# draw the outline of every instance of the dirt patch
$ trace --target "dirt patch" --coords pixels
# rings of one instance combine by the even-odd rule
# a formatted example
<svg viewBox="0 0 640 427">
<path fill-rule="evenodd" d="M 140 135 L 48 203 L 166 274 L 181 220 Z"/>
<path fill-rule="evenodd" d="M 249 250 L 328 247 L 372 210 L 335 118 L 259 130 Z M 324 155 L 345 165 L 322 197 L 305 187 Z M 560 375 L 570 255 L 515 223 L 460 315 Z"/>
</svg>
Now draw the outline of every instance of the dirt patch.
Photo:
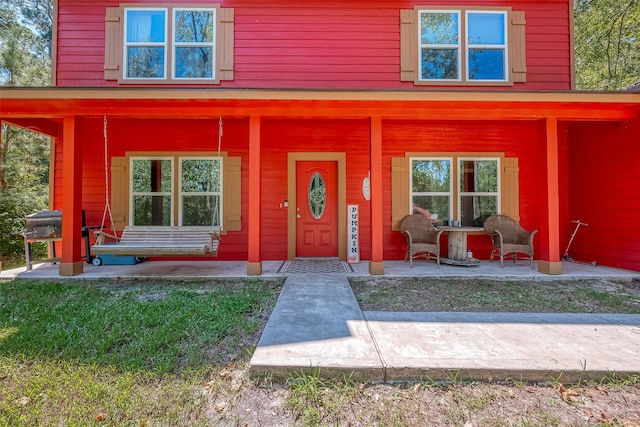
<svg viewBox="0 0 640 427">
<path fill-rule="evenodd" d="M 608 383 L 576 386 L 569 388 L 559 385 L 526 384 L 513 381 L 489 384 L 456 382 L 445 384 L 433 384 L 422 382 L 391 384 L 363 384 L 343 382 L 317 382 L 307 379 L 292 379 L 286 384 L 265 381 L 257 382 L 249 380 L 246 368 L 234 366 L 219 372 L 210 382 L 202 386 L 208 402 L 206 416 L 213 425 L 254 426 L 309 426 L 332 425 L 357 426 L 464 426 L 640 426 L 640 387 L 638 379 L 627 382 L 615 381 Z M 304 383 L 302 387 L 295 386 L 296 381 Z"/>
<path fill-rule="evenodd" d="M 357 426 L 545 426 L 640 426 L 640 377 L 619 378 L 614 375 L 599 382 L 581 383 L 570 387 L 562 385 L 562 378 L 550 379 L 548 383 L 534 384 L 506 378 L 496 383 L 467 382 L 452 375 L 451 381 L 440 383 L 427 381 L 375 384 L 330 381 L 308 376 L 292 376 L 286 383 L 274 382 L 267 378 L 256 381 L 249 379 L 246 362 L 238 362 L 215 372 L 210 381 L 201 386 L 208 402 L 206 416 L 212 425 L 247 426 L 309 426 L 332 425 Z M 539 282 L 508 282 L 477 280 L 461 281 L 412 278 L 353 278 L 350 283 L 363 310 L 405 311 L 462 311 L 621 312 L 640 313 L 640 289 L 634 283 L 603 281 Z"/>
</svg>

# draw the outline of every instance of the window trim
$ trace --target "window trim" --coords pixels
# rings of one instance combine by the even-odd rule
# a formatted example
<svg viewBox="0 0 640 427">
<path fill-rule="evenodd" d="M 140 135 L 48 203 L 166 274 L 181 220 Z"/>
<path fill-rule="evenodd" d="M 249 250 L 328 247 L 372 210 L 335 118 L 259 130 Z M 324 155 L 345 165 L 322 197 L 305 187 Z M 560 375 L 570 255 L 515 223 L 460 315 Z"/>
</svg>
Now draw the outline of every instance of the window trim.
<svg viewBox="0 0 640 427">
<path fill-rule="evenodd" d="M 183 221 L 183 209 L 184 205 L 183 200 L 184 196 L 210 196 L 208 195 L 218 196 L 219 209 L 218 212 L 218 226 L 221 227 L 223 223 L 224 215 L 224 202 L 223 198 L 224 188 L 224 164 L 223 166 L 224 156 L 177 156 L 178 162 L 178 185 L 177 190 L 178 218 L 177 225 L 184 228 Z M 182 190 L 183 176 L 183 160 L 218 160 L 219 176 L 220 176 L 219 183 L 219 191 L 207 192 L 185 192 Z"/>
<path fill-rule="evenodd" d="M 210 85 L 218 85 L 223 81 L 229 81 L 234 80 L 235 8 L 223 7 L 218 4 L 204 4 L 200 3 L 186 4 L 169 3 L 165 4 L 153 3 L 146 4 L 134 3 L 122 3 L 116 6 L 106 8 L 105 13 L 104 60 L 104 81 L 114 81 L 121 85 L 157 86 L 162 85 L 187 85 L 191 86 Z M 170 39 L 165 57 L 168 59 L 164 79 L 157 79 L 125 78 L 126 69 L 124 60 L 126 27 L 125 22 L 125 12 L 126 8 L 135 9 L 167 9 L 168 27 L 172 27 L 173 9 L 215 9 L 215 30 L 214 50 L 212 59 L 213 71 L 212 78 L 202 79 L 195 79 L 172 78 L 173 68 L 172 62 L 173 46 Z M 168 31 L 169 36 L 173 37 L 172 32 Z"/>
<path fill-rule="evenodd" d="M 508 23 L 510 8 L 480 7 L 467 7 L 447 9 L 438 7 L 420 6 L 416 6 L 418 22 L 418 53 L 418 81 L 423 84 L 448 84 L 455 83 L 467 85 L 480 84 L 484 85 L 489 84 L 496 84 L 500 85 L 511 84 L 509 72 L 508 73 L 510 60 L 508 55 L 509 35 L 509 28 Z M 422 79 L 422 49 L 420 16 L 424 13 L 458 13 L 458 79 Z M 469 79 L 469 55 L 470 49 L 468 41 L 469 27 L 469 22 L 468 17 L 469 13 L 501 14 L 504 15 L 504 28 L 503 28 L 505 39 L 504 49 L 505 53 L 505 62 L 503 65 L 503 72 L 506 79 L 500 80 Z"/>
<path fill-rule="evenodd" d="M 210 83 L 218 81 L 216 66 L 217 46 L 216 39 L 217 31 L 217 6 L 213 5 L 206 7 L 201 6 L 185 7 L 185 5 L 167 5 L 164 7 L 159 7 L 151 5 L 147 6 L 135 5 L 137 6 L 122 5 L 124 18 L 123 29 L 123 71 L 121 77 L 123 83 L 191 83 Z M 205 10 L 211 10 L 214 14 L 214 33 L 212 65 L 212 78 L 177 78 L 175 75 L 176 66 L 175 55 L 176 46 L 175 37 L 175 12 L 178 10 L 198 11 Z M 131 78 L 127 76 L 128 57 L 127 52 L 127 24 L 128 12 L 132 10 L 164 11 L 165 15 L 165 26 L 164 30 L 165 36 L 164 48 L 165 52 L 164 59 L 164 78 L 141 78 L 137 77 Z"/>
<path fill-rule="evenodd" d="M 142 155 L 132 154 L 128 156 L 129 169 L 131 172 L 129 175 L 129 225 L 133 226 L 135 217 L 135 208 L 134 197 L 144 195 L 162 195 L 169 196 L 171 201 L 171 211 L 170 226 L 186 227 L 182 225 L 183 215 L 183 195 L 219 195 L 219 226 L 223 227 L 225 218 L 224 209 L 224 160 L 226 156 L 222 152 L 220 156 L 207 154 L 200 155 L 194 154 L 177 153 L 174 155 Z M 192 193 L 186 193 L 182 191 L 182 160 L 219 160 L 220 180 L 220 190 L 216 192 Z M 149 192 L 134 192 L 133 178 L 134 180 L 134 162 L 141 160 L 170 160 L 172 169 L 171 182 L 171 192 Z"/>
<path fill-rule="evenodd" d="M 460 33 L 460 29 L 464 22 L 462 18 L 462 13 L 460 10 L 450 9 L 419 9 L 418 14 L 418 79 L 423 82 L 431 82 L 435 83 L 450 82 L 462 82 L 462 66 L 463 62 L 462 53 L 464 49 L 464 44 Z M 458 40 L 458 44 L 423 44 L 422 42 L 420 21 L 421 15 L 426 13 L 439 14 L 457 14 Z M 457 49 L 457 61 L 458 65 L 457 70 L 457 78 L 453 79 L 426 79 L 422 78 L 422 48 L 449 49 Z"/>
<path fill-rule="evenodd" d="M 423 157 L 413 157 L 409 157 L 409 199 L 410 203 L 409 210 L 409 214 L 413 213 L 414 207 L 413 198 L 416 196 L 437 196 L 441 197 L 448 196 L 449 200 L 449 208 L 448 217 L 453 219 L 453 213 L 454 191 L 452 183 L 454 176 L 454 171 L 455 167 L 453 167 L 455 156 L 437 157 L 433 156 Z M 413 161 L 449 161 L 450 167 L 450 177 L 449 192 L 413 192 Z"/>
<path fill-rule="evenodd" d="M 122 78 L 127 81 L 138 80 L 161 82 L 167 80 L 167 67 L 169 59 L 169 53 L 168 51 L 169 43 L 168 39 L 169 35 L 169 30 L 168 19 L 169 9 L 165 7 L 125 7 L 123 10 L 123 46 L 122 53 L 123 73 Z M 129 11 L 146 11 L 151 12 L 158 11 L 164 13 L 164 42 L 127 42 Z M 162 47 L 164 51 L 163 60 L 163 77 L 149 77 L 143 78 L 135 77 L 131 78 L 127 77 L 128 67 L 128 49 L 130 46 L 151 47 Z"/>
<path fill-rule="evenodd" d="M 461 198 L 463 194 L 460 190 L 460 184 L 462 176 L 460 169 L 460 160 L 496 160 L 498 173 L 497 210 L 496 214 L 501 214 L 502 210 L 503 192 L 502 181 L 504 156 L 497 153 L 478 153 L 463 152 L 459 153 L 406 153 L 405 155 L 408 160 L 409 194 L 408 198 L 409 202 L 407 215 L 413 213 L 413 198 L 416 194 L 413 190 L 413 160 L 450 160 L 452 165 L 451 170 L 451 187 L 449 191 L 449 216 L 450 220 L 461 220 Z M 420 195 L 443 195 L 446 193 L 440 193 L 428 192 Z M 484 193 L 476 193 L 464 192 L 465 195 L 484 195 Z M 494 195 L 494 193 L 489 193 L 486 195 Z"/>
<path fill-rule="evenodd" d="M 420 80 L 420 39 L 419 10 L 450 10 L 452 6 L 415 5 L 412 9 L 400 9 L 400 82 L 411 82 L 414 86 L 475 87 L 499 87 L 512 86 L 527 82 L 526 14 L 524 10 L 514 10 L 508 6 L 490 6 L 486 7 L 480 6 L 456 7 L 455 10 L 466 11 L 497 11 L 505 13 L 506 19 L 507 37 L 506 41 L 507 51 L 505 81 L 462 81 L 458 82 L 429 80 Z M 462 71 L 466 73 L 466 63 Z M 463 61 L 467 60 L 463 56 Z"/>
<path fill-rule="evenodd" d="M 507 10 L 479 10 L 467 9 L 464 11 L 465 35 L 465 40 L 464 44 L 465 48 L 465 82 L 509 83 L 509 48 L 509 26 L 508 24 L 509 14 Z M 479 45 L 473 44 L 468 41 L 469 29 L 469 14 L 473 13 L 480 14 L 492 14 L 504 16 L 503 25 L 504 43 L 501 45 Z M 497 50 L 499 49 L 504 51 L 504 56 L 503 71 L 504 79 L 471 79 L 469 75 L 469 55 L 471 50 L 479 50 L 480 48 Z"/>
<path fill-rule="evenodd" d="M 174 156 L 133 156 L 129 158 L 129 169 L 131 172 L 129 176 L 129 225 L 134 225 L 135 215 L 135 197 L 138 196 L 155 196 L 153 195 L 169 196 L 171 203 L 172 210 L 171 208 L 170 224 L 173 225 L 175 221 L 174 209 L 175 205 L 175 200 L 174 196 L 175 190 L 175 165 Z M 148 161 L 160 161 L 169 160 L 171 163 L 171 190 L 169 193 L 165 192 L 134 192 L 134 161 Z"/>
<path fill-rule="evenodd" d="M 210 42 L 176 42 L 175 37 L 175 31 L 172 32 L 171 36 L 171 55 L 172 59 L 171 64 L 171 80 L 176 81 L 182 81 L 189 82 L 206 80 L 207 81 L 215 81 L 217 78 L 216 74 L 217 62 L 217 48 L 216 44 L 217 36 L 217 26 L 218 12 L 216 7 L 173 7 L 171 13 L 171 26 L 173 30 L 175 27 L 176 12 L 181 11 L 209 11 L 213 12 L 213 40 Z M 177 56 L 177 48 L 183 46 L 187 47 L 202 46 L 210 46 L 212 49 L 212 78 L 181 78 L 176 76 L 176 69 L 177 63 L 175 59 Z"/>
<path fill-rule="evenodd" d="M 457 189 L 458 194 L 457 199 L 457 220 L 462 220 L 462 196 L 496 196 L 496 204 L 497 210 L 496 214 L 501 214 L 502 190 L 502 163 L 500 157 L 457 156 Z M 464 175 L 461 163 L 463 161 L 496 161 L 497 163 L 496 167 L 497 175 L 497 190 L 495 193 L 489 192 L 464 192 L 460 189 Z"/>
</svg>

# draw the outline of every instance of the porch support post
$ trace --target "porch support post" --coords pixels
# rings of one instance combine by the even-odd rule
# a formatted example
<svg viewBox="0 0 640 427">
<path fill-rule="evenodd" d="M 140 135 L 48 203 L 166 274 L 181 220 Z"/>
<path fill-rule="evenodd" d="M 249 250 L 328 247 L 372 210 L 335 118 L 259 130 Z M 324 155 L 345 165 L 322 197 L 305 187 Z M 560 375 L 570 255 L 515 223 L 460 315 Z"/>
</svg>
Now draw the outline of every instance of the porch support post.
<svg viewBox="0 0 640 427">
<path fill-rule="evenodd" d="M 382 132 L 381 117 L 371 117 L 370 136 L 370 193 L 371 225 L 371 259 L 369 265 L 369 272 L 373 275 L 380 275 L 384 274 L 383 248 L 383 226 L 382 201 L 383 197 L 382 182 Z"/>
<path fill-rule="evenodd" d="M 249 197 L 248 216 L 248 254 L 247 275 L 258 275 L 262 274 L 262 263 L 260 258 L 261 214 L 261 146 L 260 136 L 261 116 L 250 116 L 249 143 L 249 178 L 248 193 Z"/>
<path fill-rule="evenodd" d="M 558 122 L 556 117 L 551 117 L 546 119 L 546 143 L 547 151 L 546 155 L 547 163 L 547 209 L 548 235 L 546 240 L 548 241 L 547 255 L 547 259 L 538 261 L 538 268 L 540 272 L 554 275 L 562 273 L 562 264 L 560 258 L 559 225 L 559 158 L 558 135 Z"/>
<path fill-rule="evenodd" d="M 81 125 L 81 119 L 77 117 L 65 117 L 63 121 L 63 139 L 62 143 L 63 151 L 62 164 L 63 162 L 62 182 L 64 190 L 62 205 L 62 254 L 59 272 L 59 276 L 73 276 L 83 273 L 83 266 L 81 245 L 82 235 L 81 225 L 82 209 L 82 143 L 79 136 L 79 132 Z"/>
</svg>

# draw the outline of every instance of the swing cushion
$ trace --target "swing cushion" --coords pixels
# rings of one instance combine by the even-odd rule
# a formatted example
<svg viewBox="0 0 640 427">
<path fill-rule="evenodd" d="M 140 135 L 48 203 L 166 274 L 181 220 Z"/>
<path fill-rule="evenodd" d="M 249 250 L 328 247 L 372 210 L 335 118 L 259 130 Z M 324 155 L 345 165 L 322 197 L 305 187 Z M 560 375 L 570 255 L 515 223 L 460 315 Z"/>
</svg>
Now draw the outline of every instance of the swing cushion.
<svg viewBox="0 0 640 427">
<path fill-rule="evenodd" d="M 91 253 L 96 254 L 124 255 L 141 257 L 162 256 L 217 256 L 220 237 L 220 229 L 213 227 L 183 227 L 161 226 L 127 226 L 119 237 L 100 231 L 94 233 L 97 237 L 96 244 L 91 247 Z M 118 244 L 105 244 L 105 238 L 116 240 Z"/>
</svg>

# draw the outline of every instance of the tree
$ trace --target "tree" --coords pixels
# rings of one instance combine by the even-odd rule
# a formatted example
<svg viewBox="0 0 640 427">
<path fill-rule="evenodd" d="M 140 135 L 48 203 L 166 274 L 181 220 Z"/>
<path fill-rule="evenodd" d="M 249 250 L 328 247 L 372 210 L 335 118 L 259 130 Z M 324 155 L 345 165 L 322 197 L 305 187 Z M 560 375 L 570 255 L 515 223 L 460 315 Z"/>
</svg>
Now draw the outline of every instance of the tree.
<svg viewBox="0 0 640 427">
<path fill-rule="evenodd" d="M 575 9 L 576 71 L 577 88 L 585 90 L 617 90 L 625 88 L 640 80 L 640 0 L 575 0 Z"/>
<path fill-rule="evenodd" d="M 25 216 L 36 211 L 46 209 L 48 205 L 48 181 L 50 141 L 48 137 L 2 123 L 1 130 L 0 157 L 0 256 L 15 256 L 23 253 L 24 249 L 21 234 L 25 227 L 24 220 Z M 40 11 L 46 10 L 45 2 L 3 0 L 0 4 L 0 86 L 47 86 L 50 81 L 50 58 L 48 53 L 51 31 L 50 17 L 41 16 Z"/>
</svg>

